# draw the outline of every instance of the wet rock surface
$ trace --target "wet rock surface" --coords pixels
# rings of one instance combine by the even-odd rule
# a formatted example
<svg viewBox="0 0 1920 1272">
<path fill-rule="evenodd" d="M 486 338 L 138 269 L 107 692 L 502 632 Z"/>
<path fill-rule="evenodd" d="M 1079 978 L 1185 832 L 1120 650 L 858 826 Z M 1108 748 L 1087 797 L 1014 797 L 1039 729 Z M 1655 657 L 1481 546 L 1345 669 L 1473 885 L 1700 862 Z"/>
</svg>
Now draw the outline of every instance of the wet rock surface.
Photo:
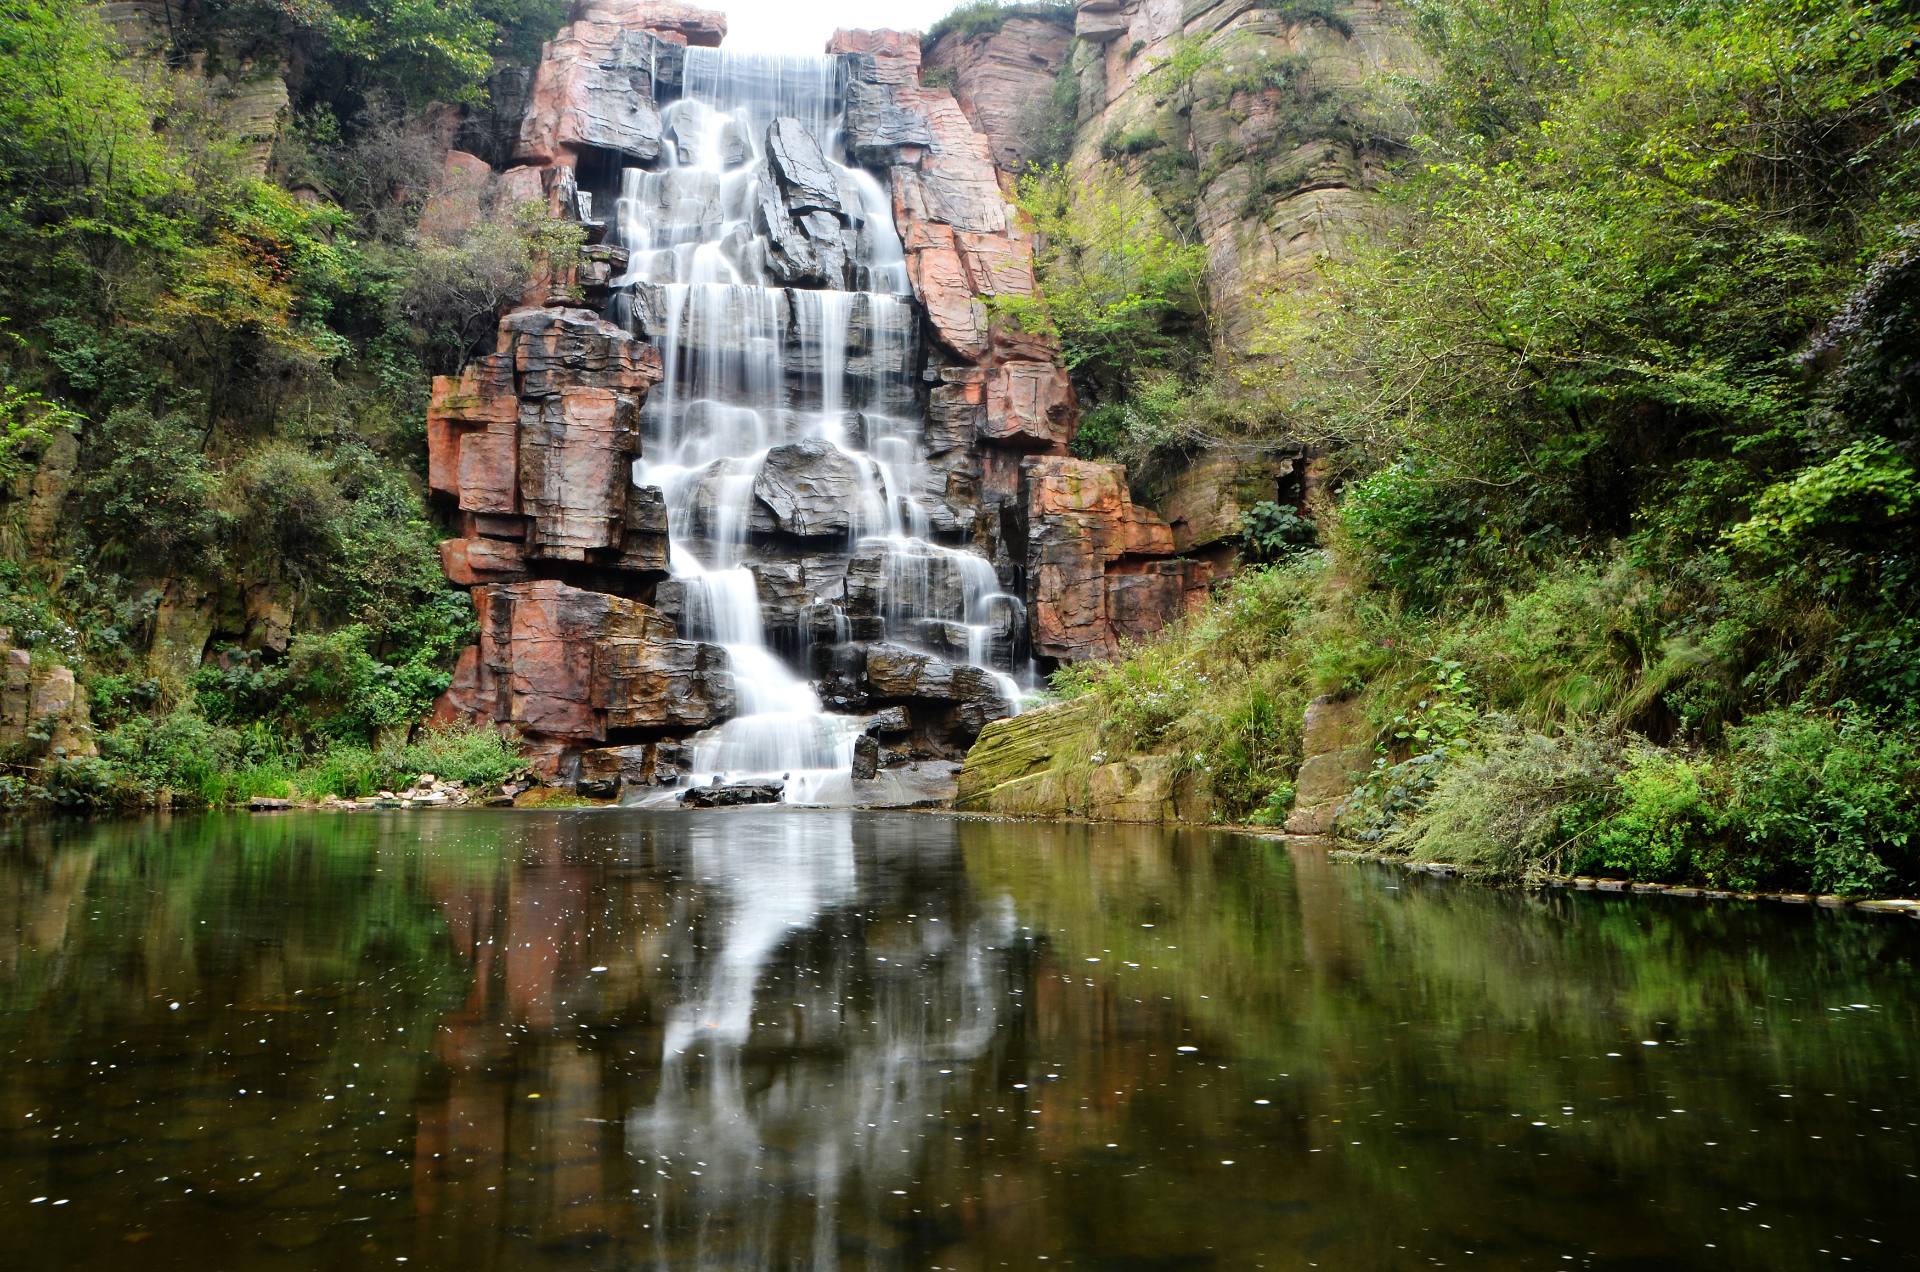
<svg viewBox="0 0 1920 1272">
<path fill-rule="evenodd" d="M 731 785 L 719 785 L 689 789 L 681 798 L 681 805 L 690 809 L 711 809 L 776 804 L 782 802 L 785 786 L 778 782 L 757 782 Z"/>
<path fill-rule="evenodd" d="M 776 447 L 769 452 L 754 481 L 753 492 L 767 514 L 757 521 L 756 528 L 779 532 L 800 538 L 843 537 L 850 533 L 863 490 L 878 489 L 880 476 L 870 461 L 837 448 L 828 442 L 815 439 Z"/>
</svg>

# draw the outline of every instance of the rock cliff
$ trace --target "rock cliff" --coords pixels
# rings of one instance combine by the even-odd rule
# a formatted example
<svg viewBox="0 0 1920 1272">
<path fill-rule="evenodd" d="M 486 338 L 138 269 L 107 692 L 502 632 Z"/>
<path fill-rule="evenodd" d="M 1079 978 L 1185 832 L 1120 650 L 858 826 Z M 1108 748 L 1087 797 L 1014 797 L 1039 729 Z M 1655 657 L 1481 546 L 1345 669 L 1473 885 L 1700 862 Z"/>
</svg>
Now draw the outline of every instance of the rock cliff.
<svg viewBox="0 0 1920 1272">
<path fill-rule="evenodd" d="M 1393 143 L 1394 121 L 1383 116 L 1368 84 L 1384 74 L 1416 70 L 1422 57 L 1398 10 L 1382 0 L 1340 0 L 1326 5 L 1228 0 L 1085 0 L 1079 6 L 1073 65 L 1079 85 L 1074 164 L 1116 163 L 1143 186 L 1158 186 L 1162 205 L 1191 221 L 1191 229 L 1207 247 L 1221 352 L 1243 351 L 1264 292 L 1313 290 L 1313 263 L 1379 230 L 1384 215 L 1374 194 Z M 1186 85 L 1175 85 L 1168 66 L 1177 51 L 1192 74 Z"/>
<path fill-rule="evenodd" d="M 1053 26 L 1043 51 L 1000 51 L 977 67 L 1002 87 L 968 97 L 979 127 L 951 90 L 923 86 L 917 35 L 843 30 L 830 43 L 847 155 L 883 183 L 923 339 L 895 328 L 891 298 L 863 290 L 874 267 L 863 193 L 838 174 L 798 101 L 758 133 L 688 137 L 674 102 L 714 66 L 688 50 L 719 45 L 725 19 L 677 4 L 581 0 L 535 71 L 512 168 L 498 173 L 472 154 L 450 155 L 426 214 L 427 232 L 445 237 L 533 200 L 585 232 L 582 260 L 560 262 L 501 318 L 493 350 L 434 386 L 428 429 L 431 487 L 458 522 L 442 553 L 448 579 L 472 590 L 483 628 L 438 716 L 510 727 L 526 736 L 545 772 L 605 790 L 679 780 L 712 730 L 745 711 L 727 646 L 681 638 L 681 631 L 716 629 L 712 579 L 670 577 L 670 542 L 745 534 L 760 639 L 809 680 L 828 711 L 875 714 L 888 728 L 855 752 L 856 767 L 962 754 L 985 725 L 1010 709 L 1005 668 L 1107 654 L 1181 613 L 1188 577 L 1167 524 L 1130 500 L 1123 471 L 1066 457 L 1080 417 L 1074 390 L 1053 348 L 994 319 L 991 300 L 1033 292 L 1032 258 L 997 165 L 1019 161 L 1008 67 L 1029 71 L 1063 50 L 1067 33 Z M 749 404 L 757 426 L 828 407 L 840 374 L 858 406 L 823 438 L 791 433 L 751 459 L 745 519 L 734 525 L 729 460 L 678 497 L 635 479 L 665 456 L 647 454 L 649 395 L 665 376 L 689 384 L 744 357 L 767 359 L 773 397 L 657 402 L 675 434 L 738 427 Z M 721 191 L 690 170 L 720 146 L 721 173 L 760 163 L 747 237 L 717 237 L 723 277 L 747 270 L 767 286 L 689 292 L 654 250 L 646 282 L 610 211 L 638 199 L 662 199 L 654 221 L 705 236 L 726 222 Z M 872 539 L 872 493 L 898 480 L 891 438 L 911 418 L 908 492 L 927 539 Z M 889 398 L 890 385 L 919 382 L 924 397 Z M 841 322 L 850 333 L 843 347 L 822 334 Z"/>
</svg>

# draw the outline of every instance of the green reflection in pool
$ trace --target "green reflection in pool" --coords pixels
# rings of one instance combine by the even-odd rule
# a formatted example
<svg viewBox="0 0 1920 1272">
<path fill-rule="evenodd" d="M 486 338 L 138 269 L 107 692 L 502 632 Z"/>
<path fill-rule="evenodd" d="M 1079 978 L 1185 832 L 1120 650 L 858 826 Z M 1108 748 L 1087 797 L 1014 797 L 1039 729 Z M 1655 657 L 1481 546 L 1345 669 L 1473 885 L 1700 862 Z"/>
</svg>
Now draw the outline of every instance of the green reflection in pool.
<svg viewBox="0 0 1920 1272">
<path fill-rule="evenodd" d="M 1917 1187 L 1915 924 L 1902 920 L 1630 898 L 1492 892 L 1338 863 L 1262 840 L 1141 828 L 1029 825 L 920 816 L 745 810 L 725 813 L 398 814 L 17 825 L 0 840 L 0 1243 L 48 1268 L 1096 1268 L 1733 1267 L 1897 1266 L 1920 1258 L 1903 1236 Z"/>
</svg>

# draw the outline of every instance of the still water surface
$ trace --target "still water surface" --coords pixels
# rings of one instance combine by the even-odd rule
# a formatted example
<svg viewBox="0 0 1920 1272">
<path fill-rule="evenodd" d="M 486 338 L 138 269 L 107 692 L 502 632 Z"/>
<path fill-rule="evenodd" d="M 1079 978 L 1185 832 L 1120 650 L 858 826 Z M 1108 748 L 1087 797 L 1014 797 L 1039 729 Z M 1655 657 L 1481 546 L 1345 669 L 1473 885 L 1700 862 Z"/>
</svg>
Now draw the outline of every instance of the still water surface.
<svg viewBox="0 0 1920 1272">
<path fill-rule="evenodd" d="M 1223 834 L 756 809 L 716 814 L 398 814 L 13 827 L 0 842 L 0 1242 L 11 1266 L 44 1269 L 574 1269 L 1796 1268 L 1912 1266 L 1920 1115 L 1920 924 L 1825 913 L 1584 895 L 1520 896 L 1413 878 Z"/>
</svg>

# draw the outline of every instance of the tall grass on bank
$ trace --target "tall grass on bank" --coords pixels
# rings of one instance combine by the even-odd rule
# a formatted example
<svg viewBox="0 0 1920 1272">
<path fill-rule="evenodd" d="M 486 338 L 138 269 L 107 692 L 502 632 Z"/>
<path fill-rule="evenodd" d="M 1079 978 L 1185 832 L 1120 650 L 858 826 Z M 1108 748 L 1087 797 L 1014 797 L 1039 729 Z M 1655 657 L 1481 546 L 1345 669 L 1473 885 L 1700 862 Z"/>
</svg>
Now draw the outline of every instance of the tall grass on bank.
<svg viewBox="0 0 1920 1272">
<path fill-rule="evenodd" d="M 101 756 L 65 758 L 27 776 L 7 778 L 6 803 L 46 802 L 76 809 L 132 808 L 163 802 L 213 808 L 241 805 L 255 798 L 316 800 L 332 797 L 353 799 L 404 788 L 424 774 L 479 790 L 497 788 L 525 773 L 526 766 L 517 741 L 490 729 L 425 730 L 413 738 L 374 745 L 338 741 L 311 752 L 292 750 L 256 729 L 243 730 L 214 725 L 190 713 L 179 712 L 105 735 Z"/>
</svg>

